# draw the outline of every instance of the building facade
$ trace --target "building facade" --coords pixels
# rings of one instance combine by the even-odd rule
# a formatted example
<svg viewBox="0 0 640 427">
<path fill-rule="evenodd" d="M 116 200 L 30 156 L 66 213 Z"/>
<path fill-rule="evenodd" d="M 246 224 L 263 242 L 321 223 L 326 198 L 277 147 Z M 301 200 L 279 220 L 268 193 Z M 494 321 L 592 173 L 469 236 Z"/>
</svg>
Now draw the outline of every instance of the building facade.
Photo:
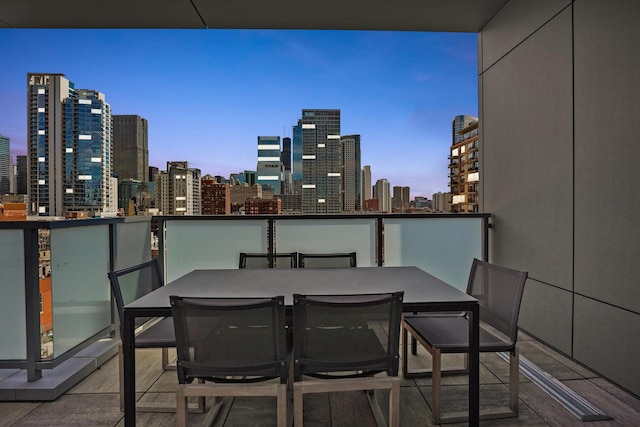
<svg viewBox="0 0 640 427">
<path fill-rule="evenodd" d="M 395 212 L 403 213 L 408 211 L 410 203 L 410 188 L 406 186 L 394 186 L 393 189 L 392 210 Z"/>
<path fill-rule="evenodd" d="M 113 214 L 117 213 L 117 188 L 112 180 L 112 129 L 111 110 L 102 93 L 92 90 L 78 89 L 75 96 L 64 100 L 63 138 L 64 144 L 64 177 L 63 184 L 64 192 L 63 203 L 64 211 L 77 211 L 86 212 L 94 215 Z"/>
<path fill-rule="evenodd" d="M 352 212 L 362 210 L 361 159 L 360 135 L 350 135 L 346 136 L 341 136 L 341 153 L 342 159 L 341 163 L 342 185 L 342 210 L 346 212 Z"/>
<path fill-rule="evenodd" d="M 157 186 L 158 200 L 158 206 L 164 215 L 197 215 L 201 214 L 201 173 L 199 169 L 189 168 L 187 161 L 178 161 L 176 162 L 167 162 L 167 170 L 159 173 L 158 177 L 159 185 Z"/>
<path fill-rule="evenodd" d="M 390 183 L 385 179 L 378 179 L 373 189 L 373 198 L 378 200 L 378 211 L 382 213 L 388 213 L 392 212 L 391 198 L 390 187 Z"/>
<path fill-rule="evenodd" d="M 246 215 L 267 214 L 281 214 L 281 201 L 279 197 L 270 199 L 254 198 L 249 198 L 245 200 L 244 205 L 245 213 Z"/>
<path fill-rule="evenodd" d="M 28 172 L 28 164 L 26 155 L 18 155 L 16 159 L 17 160 L 16 167 L 16 194 L 27 194 L 27 187 L 28 183 L 27 178 Z"/>
<path fill-rule="evenodd" d="M 371 171 L 371 165 L 365 165 L 362 170 L 361 185 L 361 196 L 364 206 L 364 201 L 368 200 L 372 198 L 372 194 Z"/>
<path fill-rule="evenodd" d="M 449 162 L 449 180 L 450 192 L 452 195 L 451 212 L 462 213 L 479 211 L 479 204 L 478 191 L 480 187 L 479 158 L 479 146 L 478 123 L 472 121 L 469 125 L 459 131 L 459 142 L 454 142 L 450 149 Z"/>
<path fill-rule="evenodd" d="M 341 164 L 340 109 L 324 109 L 322 110 L 303 110 L 301 122 L 302 140 L 302 206 L 304 214 L 315 214 L 340 213 L 342 209 L 341 192 L 342 194 Z"/>
<path fill-rule="evenodd" d="M 113 115 L 113 172 L 121 181 L 130 179 L 144 182 L 149 180 L 147 176 L 149 166 L 148 153 L 148 124 L 147 120 L 137 115 Z"/>
<path fill-rule="evenodd" d="M 281 159 L 281 148 L 279 136 L 258 136 L 258 142 L 257 183 L 263 187 L 263 190 L 272 190 L 277 195 L 281 193 L 281 188 L 283 176 L 283 169 Z"/>
<path fill-rule="evenodd" d="M 99 215 L 104 214 L 115 214 L 117 206 L 112 187 L 112 125 L 111 110 L 102 93 L 92 90 L 78 89 L 62 74 L 42 74 L 28 73 L 27 78 L 28 160 L 27 175 L 30 212 L 40 216 L 61 216 L 67 211 L 81 211 Z"/>
<path fill-rule="evenodd" d="M 229 184 L 225 183 L 219 183 L 217 179 L 206 174 L 201 180 L 202 208 L 202 215 L 231 215 L 231 188 Z"/>
<path fill-rule="evenodd" d="M 8 194 L 11 192 L 12 170 L 12 164 L 10 154 L 10 138 L 2 135 L 0 135 L 0 194 Z"/>
<path fill-rule="evenodd" d="M 478 123 L 478 118 L 473 116 L 467 115 L 458 115 L 453 118 L 452 123 L 452 146 L 462 141 L 463 137 L 463 134 L 461 134 L 461 131 L 469 126 L 473 123 Z"/>
</svg>

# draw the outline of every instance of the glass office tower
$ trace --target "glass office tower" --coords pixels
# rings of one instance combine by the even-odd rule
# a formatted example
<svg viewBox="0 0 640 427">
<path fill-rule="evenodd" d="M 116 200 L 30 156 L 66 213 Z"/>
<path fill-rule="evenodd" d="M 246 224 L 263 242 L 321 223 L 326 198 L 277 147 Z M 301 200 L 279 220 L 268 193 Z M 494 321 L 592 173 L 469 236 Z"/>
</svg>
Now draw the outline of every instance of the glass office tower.
<svg viewBox="0 0 640 427">
<path fill-rule="evenodd" d="M 258 151 L 257 174 L 257 183 L 261 185 L 264 190 L 273 190 L 275 195 L 281 194 L 282 170 L 280 136 L 258 136 Z"/>
<path fill-rule="evenodd" d="M 64 152 L 64 211 L 84 211 L 96 214 L 116 212 L 117 200 L 112 200 L 111 178 L 112 172 L 111 110 L 102 93 L 92 90 L 81 89 L 76 91 L 76 97 L 64 99 L 64 126 L 63 130 Z"/>
<path fill-rule="evenodd" d="M 304 214 L 323 213 L 341 213 L 341 163 L 340 128 L 340 109 L 324 109 L 322 110 L 303 110 L 301 122 L 302 142 L 302 172 L 303 177 L 302 184 L 302 206 Z"/>
</svg>

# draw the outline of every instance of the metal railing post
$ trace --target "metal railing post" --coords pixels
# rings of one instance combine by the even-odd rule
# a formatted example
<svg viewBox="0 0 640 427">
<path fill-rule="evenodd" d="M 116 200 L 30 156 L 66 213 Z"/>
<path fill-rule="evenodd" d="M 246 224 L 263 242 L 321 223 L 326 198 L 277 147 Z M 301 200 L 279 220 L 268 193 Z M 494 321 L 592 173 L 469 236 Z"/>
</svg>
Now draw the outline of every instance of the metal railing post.
<svg viewBox="0 0 640 427">
<path fill-rule="evenodd" d="M 40 316 L 39 268 L 38 228 L 32 228 L 23 230 L 24 236 L 25 281 L 25 303 L 26 325 L 26 334 L 27 378 L 28 382 L 33 382 L 42 378 L 42 371 L 37 365 L 41 360 Z"/>
</svg>

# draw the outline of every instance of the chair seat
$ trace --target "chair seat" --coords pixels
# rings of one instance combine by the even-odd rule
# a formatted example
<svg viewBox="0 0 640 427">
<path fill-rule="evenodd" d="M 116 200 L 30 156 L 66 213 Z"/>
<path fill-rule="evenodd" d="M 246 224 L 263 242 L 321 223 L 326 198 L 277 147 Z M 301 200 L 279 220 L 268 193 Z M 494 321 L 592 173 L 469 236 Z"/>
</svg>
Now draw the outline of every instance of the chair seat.
<svg viewBox="0 0 640 427">
<path fill-rule="evenodd" d="M 164 348 L 175 347 L 175 334 L 173 320 L 171 317 L 166 317 L 151 326 L 145 328 L 135 336 L 135 348 Z"/>
<path fill-rule="evenodd" d="M 415 316 L 405 316 L 404 321 L 415 333 L 416 337 L 430 345 L 431 347 L 440 349 L 442 353 L 467 353 L 469 350 L 469 323 L 466 317 L 459 315 L 419 315 Z M 507 341 L 481 327 L 479 337 L 479 350 L 482 352 L 495 352 L 510 351 L 514 348 L 515 344 Z"/>
</svg>

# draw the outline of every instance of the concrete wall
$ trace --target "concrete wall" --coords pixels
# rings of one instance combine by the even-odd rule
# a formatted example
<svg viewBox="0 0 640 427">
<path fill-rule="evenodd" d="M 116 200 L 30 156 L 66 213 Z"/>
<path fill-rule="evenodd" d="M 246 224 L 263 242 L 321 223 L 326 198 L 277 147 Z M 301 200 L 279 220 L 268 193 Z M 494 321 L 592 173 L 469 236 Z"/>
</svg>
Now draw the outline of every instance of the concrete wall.
<svg viewBox="0 0 640 427">
<path fill-rule="evenodd" d="M 640 3 L 635 0 L 511 0 L 479 34 L 479 75 L 482 185 L 481 194 L 482 210 L 493 214 L 490 257 L 493 262 L 530 272 L 519 322 L 522 328 L 636 394 L 640 394 L 640 364 L 635 362 L 640 347 L 640 286 L 633 270 L 640 255 L 638 233 L 634 229 L 640 206 L 633 187 L 640 176 L 634 160 L 640 158 L 640 147 L 633 123 L 640 112 L 640 52 L 636 45 L 640 35 Z"/>
</svg>

